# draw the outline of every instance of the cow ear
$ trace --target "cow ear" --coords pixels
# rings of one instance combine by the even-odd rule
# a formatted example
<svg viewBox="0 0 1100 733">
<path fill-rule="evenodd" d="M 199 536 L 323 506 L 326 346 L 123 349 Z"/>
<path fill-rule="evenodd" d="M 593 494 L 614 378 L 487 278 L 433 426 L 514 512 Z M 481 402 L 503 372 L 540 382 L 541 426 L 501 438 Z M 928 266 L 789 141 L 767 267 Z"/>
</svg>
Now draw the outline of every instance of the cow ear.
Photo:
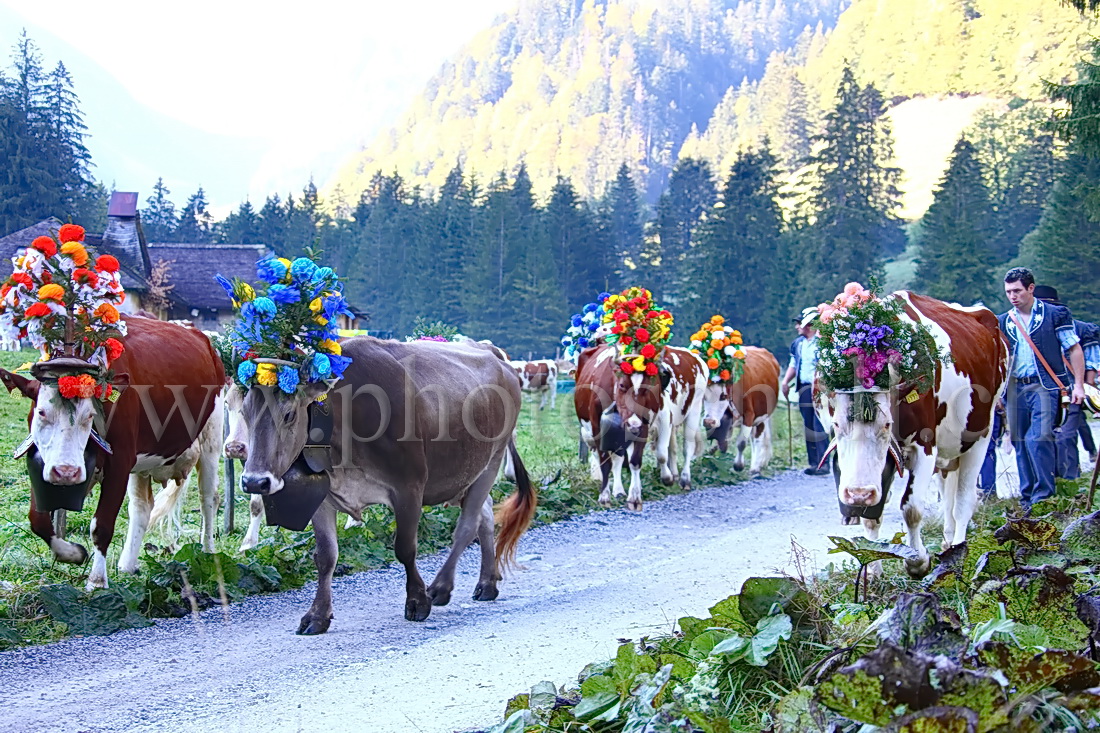
<svg viewBox="0 0 1100 733">
<path fill-rule="evenodd" d="M 671 380 L 672 375 L 670 370 L 662 363 L 658 368 L 658 373 L 662 392 L 667 388 Z"/>
<path fill-rule="evenodd" d="M 130 387 L 130 376 L 128 373 L 116 374 L 111 383 L 114 390 L 120 394 Z"/>
<path fill-rule="evenodd" d="M 41 384 L 37 379 L 28 378 L 23 376 L 6 370 L 0 369 L 0 378 L 9 393 L 17 389 L 25 396 L 36 402 Z"/>
</svg>

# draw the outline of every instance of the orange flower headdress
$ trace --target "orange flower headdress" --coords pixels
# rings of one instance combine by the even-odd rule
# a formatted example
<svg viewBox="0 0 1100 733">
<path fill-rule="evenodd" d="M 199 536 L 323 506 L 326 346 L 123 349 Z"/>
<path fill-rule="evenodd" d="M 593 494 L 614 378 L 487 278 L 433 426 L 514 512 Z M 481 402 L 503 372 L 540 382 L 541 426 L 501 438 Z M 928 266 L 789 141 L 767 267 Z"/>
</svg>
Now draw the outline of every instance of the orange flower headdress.
<svg viewBox="0 0 1100 733">
<path fill-rule="evenodd" d="M 743 374 L 745 354 L 741 347 L 743 343 L 741 333 L 724 323 L 724 317 L 715 314 L 708 322 L 703 324 L 697 332 L 691 336 L 691 350 L 703 357 L 709 370 L 710 382 L 738 382 Z"/>
</svg>

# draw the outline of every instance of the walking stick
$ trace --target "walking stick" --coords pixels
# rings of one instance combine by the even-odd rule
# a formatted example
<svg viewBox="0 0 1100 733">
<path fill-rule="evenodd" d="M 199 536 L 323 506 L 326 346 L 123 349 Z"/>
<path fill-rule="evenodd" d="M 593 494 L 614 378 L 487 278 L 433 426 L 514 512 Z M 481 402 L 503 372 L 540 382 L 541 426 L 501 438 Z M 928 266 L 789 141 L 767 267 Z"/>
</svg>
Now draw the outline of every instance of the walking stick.
<svg viewBox="0 0 1100 733">
<path fill-rule="evenodd" d="M 1091 478 L 1089 490 L 1085 512 L 1091 512 L 1093 504 L 1094 495 L 1100 470 L 1100 458 L 1095 462 Z"/>
<path fill-rule="evenodd" d="M 793 431 L 791 415 L 791 405 L 788 394 L 784 395 L 786 406 L 788 429 L 788 467 L 793 468 Z"/>
</svg>

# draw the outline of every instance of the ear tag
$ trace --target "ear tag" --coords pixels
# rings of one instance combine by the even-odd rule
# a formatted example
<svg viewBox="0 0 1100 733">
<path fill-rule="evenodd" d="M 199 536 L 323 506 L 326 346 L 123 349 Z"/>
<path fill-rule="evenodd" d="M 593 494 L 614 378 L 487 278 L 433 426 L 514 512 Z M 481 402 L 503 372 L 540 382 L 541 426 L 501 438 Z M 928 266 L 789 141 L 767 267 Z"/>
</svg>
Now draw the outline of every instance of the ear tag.
<svg viewBox="0 0 1100 733">
<path fill-rule="evenodd" d="M 112 403 L 116 403 L 120 396 L 121 392 L 118 390 L 114 390 L 108 395 L 107 400 Z"/>
<path fill-rule="evenodd" d="M 919 393 L 914 389 L 909 393 L 904 398 L 906 402 L 911 404 L 919 399 Z"/>
<path fill-rule="evenodd" d="M 33 362 L 26 362 L 19 366 L 13 370 L 12 369 L 13 373 L 25 372 L 30 370 L 33 366 Z"/>
<path fill-rule="evenodd" d="M 34 444 L 33 438 L 32 436 L 28 436 L 15 451 L 13 455 L 13 459 L 18 459 L 24 456 Z"/>
</svg>

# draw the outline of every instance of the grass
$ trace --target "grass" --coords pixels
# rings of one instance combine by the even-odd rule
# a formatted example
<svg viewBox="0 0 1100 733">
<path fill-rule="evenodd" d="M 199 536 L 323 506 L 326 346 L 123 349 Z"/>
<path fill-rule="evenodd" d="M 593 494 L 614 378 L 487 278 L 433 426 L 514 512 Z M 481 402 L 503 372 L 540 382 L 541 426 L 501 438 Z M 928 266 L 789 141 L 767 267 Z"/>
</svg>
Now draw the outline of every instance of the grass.
<svg viewBox="0 0 1100 733">
<path fill-rule="evenodd" d="M 314 577 L 312 531 L 296 532 L 264 526 L 259 546 L 241 555 L 237 551 L 249 520 L 248 496 L 234 491 L 235 529 L 224 533 L 224 517 L 218 512 L 214 563 L 204 563 L 192 544 L 199 541 L 200 519 L 197 489 L 190 487 L 182 512 L 182 549 L 169 548 L 162 528 L 154 528 L 147 536 L 139 576 L 123 576 L 116 570 L 127 523 L 127 503 L 123 505 L 107 559 L 112 592 L 123 592 L 129 609 L 145 616 L 181 615 L 199 608 L 252 593 L 295 588 Z M 30 492 L 23 461 L 0 460 L 0 648 L 53 641 L 80 631 L 46 610 L 53 607 L 43 602 L 43 589 L 55 585 L 84 587 L 89 567 L 56 563 L 46 545 L 31 533 L 27 516 Z M 547 485 L 540 491 L 536 525 L 599 509 L 597 502 L 599 487 L 578 458 L 578 430 L 571 394 L 559 394 L 556 407 L 539 410 L 529 396 L 523 404 L 517 436 L 518 449 L 534 483 Z M 395 523 L 386 507 L 373 507 L 364 512 L 364 526 L 344 530 L 340 521 L 340 574 L 376 568 L 393 561 L 392 538 Z M 30 402 L 18 394 L 0 400 L 0 455 L 10 456 L 27 435 L 26 420 Z M 420 525 L 420 553 L 429 553 L 448 547 L 458 508 L 427 507 Z M 748 478 L 746 473 L 732 470 L 732 456 L 706 456 L 692 466 L 695 487 L 731 483 Z M 96 487 L 81 512 L 69 512 L 67 537 L 89 547 L 89 524 L 99 497 Z M 788 466 L 787 416 L 782 402 L 773 425 L 773 444 L 776 455 L 765 473 L 773 473 Z M 648 502 L 682 491 L 679 486 L 665 487 L 660 483 L 652 452 L 647 450 L 643 470 L 643 499 Z M 36 352 L 0 352 L 0 367 L 10 370 L 36 358 Z M 791 423 L 799 434 L 792 443 L 795 466 L 804 464 L 805 452 L 797 410 L 792 410 Z M 509 481 L 494 486 L 494 498 L 499 500 L 515 490 Z M 236 582 L 226 583 L 225 567 L 240 577 Z"/>
</svg>

